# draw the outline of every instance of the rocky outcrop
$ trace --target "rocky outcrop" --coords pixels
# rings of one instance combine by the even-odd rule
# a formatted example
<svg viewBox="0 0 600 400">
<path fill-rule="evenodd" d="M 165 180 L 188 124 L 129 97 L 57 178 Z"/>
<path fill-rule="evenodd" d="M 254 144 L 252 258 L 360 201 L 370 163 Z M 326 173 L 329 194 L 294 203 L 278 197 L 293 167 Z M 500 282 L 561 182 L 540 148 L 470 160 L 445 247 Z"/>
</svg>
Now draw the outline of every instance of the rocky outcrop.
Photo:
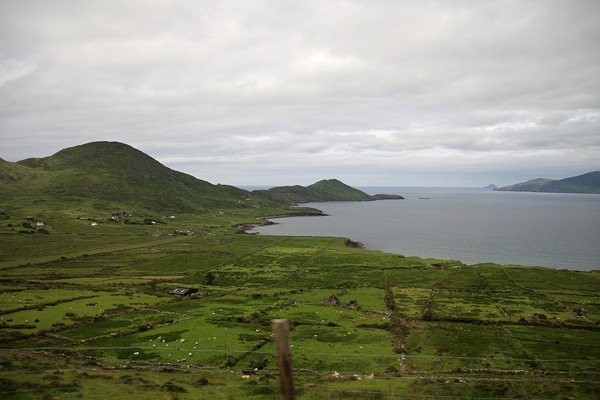
<svg viewBox="0 0 600 400">
<path fill-rule="evenodd" d="M 327 298 L 323 300 L 323 304 L 326 305 L 330 306 L 333 305 L 333 306 L 337 306 L 340 304 L 340 300 L 339 299 L 336 295 L 332 294 L 330 294 Z"/>
<path fill-rule="evenodd" d="M 341 302 L 339 298 L 335 295 L 331 293 L 328 297 L 323 300 L 323 304 L 329 306 L 340 306 Z M 358 307 L 358 301 L 354 299 L 350 301 L 346 304 L 342 306 L 344 307 L 353 309 Z"/>
</svg>

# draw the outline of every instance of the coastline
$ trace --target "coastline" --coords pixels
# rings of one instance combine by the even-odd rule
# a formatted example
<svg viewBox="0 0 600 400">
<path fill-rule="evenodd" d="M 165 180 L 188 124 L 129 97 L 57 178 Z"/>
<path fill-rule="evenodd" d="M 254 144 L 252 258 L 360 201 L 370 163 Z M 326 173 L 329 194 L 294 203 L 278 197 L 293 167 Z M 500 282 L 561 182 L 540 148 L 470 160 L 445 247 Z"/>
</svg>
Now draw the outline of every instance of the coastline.
<svg viewBox="0 0 600 400">
<path fill-rule="evenodd" d="M 252 234 L 258 233 L 279 236 L 320 236 L 348 238 L 363 242 L 367 248 L 393 254 L 449 260 L 458 260 L 467 265 L 491 263 L 502 265 L 515 265 L 579 271 L 600 271 L 600 204 L 597 197 L 563 194 L 504 192 L 469 189 L 404 190 L 406 200 L 402 202 L 384 201 L 352 203 L 346 202 L 308 203 L 303 205 L 323 210 L 328 219 L 286 219 L 290 216 L 274 216 L 279 221 L 253 227 Z M 429 197 L 426 202 L 419 197 Z"/>
</svg>

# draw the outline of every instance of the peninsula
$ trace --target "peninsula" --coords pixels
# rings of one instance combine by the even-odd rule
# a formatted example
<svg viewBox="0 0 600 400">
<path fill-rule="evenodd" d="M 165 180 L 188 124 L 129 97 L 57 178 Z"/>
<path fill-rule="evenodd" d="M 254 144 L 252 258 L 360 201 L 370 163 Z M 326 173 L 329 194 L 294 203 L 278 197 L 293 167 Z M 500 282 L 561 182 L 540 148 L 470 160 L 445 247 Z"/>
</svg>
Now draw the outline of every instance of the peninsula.
<svg viewBox="0 0 600 400">
<path fill-rule="evenodd" d="M 596 194 L 600 193 L 600 171 L 594 171 L 580 175 L 557 180 L 543 178 L 539 178 L 495 189 L 493 190 L 504 191 L 540 192 L 563 193 L 583 193 Z"/>
<path fill-rule="evenodd" d="M 336 179 L 329 179 L 319 181 L 311 185 L 304 187 L 299 185 L 275 187 L 267 190 L 260 190 L 252 192 L 283 204 L 294 205 L 302 203 L 315 202 L 340 201 L 368 201 L 379 200 L 404 199 L 401 195 L 383 194 L 370 195 L 360 190 L 351 187 Z"/>
</svg>

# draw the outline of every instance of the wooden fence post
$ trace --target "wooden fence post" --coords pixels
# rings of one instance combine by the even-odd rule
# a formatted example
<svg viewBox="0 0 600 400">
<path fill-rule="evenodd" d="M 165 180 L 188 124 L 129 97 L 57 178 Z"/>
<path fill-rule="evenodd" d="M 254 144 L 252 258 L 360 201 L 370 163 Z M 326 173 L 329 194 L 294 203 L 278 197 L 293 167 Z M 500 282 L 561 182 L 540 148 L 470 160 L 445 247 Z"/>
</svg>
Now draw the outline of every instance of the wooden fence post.
<svg viewBox="0 0 600 400">
<path fill-rule="evenodd" d="M 282 394 L 284 400 L 294 400 L 294 396 L 293 373 L 291 355 L 289 336 L 289 322 L 285 319 L 276 319 L 271 321 L 274 335 L 274 341 L 277 354 L 277 363 L 279 370 Z"/>
</svg>

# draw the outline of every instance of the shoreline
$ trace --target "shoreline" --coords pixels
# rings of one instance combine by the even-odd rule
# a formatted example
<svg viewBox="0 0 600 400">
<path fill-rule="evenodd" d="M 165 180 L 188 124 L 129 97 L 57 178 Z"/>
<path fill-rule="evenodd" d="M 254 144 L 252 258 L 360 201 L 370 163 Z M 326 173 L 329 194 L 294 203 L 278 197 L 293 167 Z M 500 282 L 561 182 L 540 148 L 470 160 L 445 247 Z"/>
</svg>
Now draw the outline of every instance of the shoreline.
<svg viewBox="0 0 600 400">
<path fill-rule="evenodd" d="M 571 202 L 564 203 L 562 197 L 552 201 L 560 206 L 542 210 L 542 215 L 537 215 L 538 202 L 536 198 L 527 198 L 523 206 L 513 204 L 512 197 L 500 202 L 482 192 L 475 197 L 470 191 L 459 197 L 453 192 L 439 192 L 435 197 L 427 192 L 428 201 L 419 200 L 421 193 L 395 206 L 393 202 L 379 202 L 382 206 L 374 207 L 366 203 L 331 202 L 314 204 L 314 208 L 323 208 L 326 212 L 312 216 L 331 216 L 332 220 L 295 223 L 285 223 L 285 227 L 262 229 L 272 225 L 282 225 L 282 222 L 274 221 L 253 225 L 248 233 L 278 236 L 317 236 L 339 237 L 361 241 L 368 249 L 393 254 L 447 260 L 458 260 L 465 265 L 490 264 L 509 266 L 535 267 L 586 272 L 600 271 L 600 265 L 595 257 L 597 249 L 593 244 L 595 235 L 571 234 L 574 225 L 568 220 L 564 226 L 563 209 L 569 215 L 576 211 Z M 517 216 L 533 211 L 529 220 L 520 220 L 516 226 L 513 218 L 503 219 L 505 213 L 513 214 L 514 206 L 518 207 Z M 293 216 L 306 216 L 297 214 L 264 217 L 270 219 L 285 218 Z M 592 233 L 598 229 L 594 224 L 586 223 Z M 551 220 L 538 218 L 552 211 Z M 597 203 L 586 202 L 585 206 L 595 208 Z M 441 209 L 445 214 L 429 213 Z M 466 212 L 466 220 L 462 220 L 462 212 Z M 438 215 L 444 218 L 440 223 L 437 219 Z M 561 229 L 552 229 L 557 223 Z M 451 214 L 451 210 L 457 210 L 456 215 Z M 494 212 L 489 219 L 489 210 Z M 579 198 L 575 204 L 582 204 Z M 578 233 L 581 225 L 577 224 Z M 560 245 L 553 245 L 558 240 Z M 520 195 L 518 201 L 523 203 Z M 568 243 L 577 242 L 572 246 Z"/>
</svg>

